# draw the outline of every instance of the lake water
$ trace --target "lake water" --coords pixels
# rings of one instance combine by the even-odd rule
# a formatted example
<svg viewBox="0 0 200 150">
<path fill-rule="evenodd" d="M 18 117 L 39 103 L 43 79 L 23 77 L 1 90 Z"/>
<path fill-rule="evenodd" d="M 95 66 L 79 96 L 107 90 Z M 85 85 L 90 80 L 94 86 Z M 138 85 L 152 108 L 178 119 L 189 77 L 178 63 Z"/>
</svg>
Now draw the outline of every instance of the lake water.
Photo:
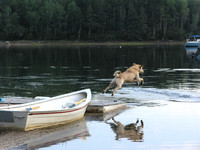
<svg viewBox="0 0 200 150">
<path fill-rule="evenodd" d="M 0 49 L 0 96 L 5 98 L 9 97 L 24 97 L 33 98 L 36 96 L 54 96 L 86 88 L 92 89 L 92 100 L 121 100 L 127 103 L 128 109 L 118 114 L 112 119 L 105 121 L 106 116 L 95 117 L 87 116 L 80 122 L 55 129 L 44 129 L 22 133 L 0 132 L 0 138 L 4 139 L 7 135 L 11 142 L 0 146 L 4 148 L 21 149 L 88 149 L 86 150 L 116 149 L 122 150 L 133 149 L 200 149 L 200 85 L 200 62 L 191 58 L 191 54 L 196 50 L 187 50 L 181 45 L 161 45 L 157 46 L 98 46 L 76 47 L 52 47 L 20 48 Z M 111 97 L 112 89 L 105 94 L 101 94 L 102 90 L 107 86 L 113 77 L 113 73 L 117 70 L 124 71 L 134 63 L 144 64 L 144 72 L 141 76 L 144 80 L 144 85 L 138 87 L 135 82 L 126 84 Z M 114 123 L 114 120 L 120 122 L 123 126 L 136 122 L 138 117 L 144 124 L 143 128 L 140 121 L 136 127 L 127 126 L 122 129 Z M 38 135 L 38 131 L 41 134 L 36 141 L 32 135 Z M 21 137 L 30 137 L 28 141 Z M 60 134 L 65 132 L 65 135 Z M 18 138 L 13 138 L 13 135 Z"/>
</svg>

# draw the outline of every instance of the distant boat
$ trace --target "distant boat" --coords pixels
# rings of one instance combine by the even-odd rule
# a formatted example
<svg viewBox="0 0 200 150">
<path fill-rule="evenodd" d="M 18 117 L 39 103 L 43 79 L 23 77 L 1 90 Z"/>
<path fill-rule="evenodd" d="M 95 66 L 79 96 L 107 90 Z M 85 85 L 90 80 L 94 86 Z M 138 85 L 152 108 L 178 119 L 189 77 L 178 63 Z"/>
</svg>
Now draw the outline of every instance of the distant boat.
<svg viewBox="0 0 200 150">
<path fill-rule="evenodd" d="M 190 38 L 186 40 L 185 47 L 196 47 L 200 45 L 200 35 L 193 35 L 189 37 Z"/>
<path fill-rule="evenodd" d="M 28 130 L 32 130 L 36 128 L 40 128 L 54 125 L 61 124 L 74 121 L 82 118 L 90 101 L 91 101 L 91 93 L 90 89 L 87 89 L 75 92 L 74 92 L 53 97 L 36 97 L 36 99 L 40 99 L 33 102 L 23 104 L 7 106 L 0 107 L 0 128 L 9 128 L 22 130 L 26 131 Z"/>
</svg>

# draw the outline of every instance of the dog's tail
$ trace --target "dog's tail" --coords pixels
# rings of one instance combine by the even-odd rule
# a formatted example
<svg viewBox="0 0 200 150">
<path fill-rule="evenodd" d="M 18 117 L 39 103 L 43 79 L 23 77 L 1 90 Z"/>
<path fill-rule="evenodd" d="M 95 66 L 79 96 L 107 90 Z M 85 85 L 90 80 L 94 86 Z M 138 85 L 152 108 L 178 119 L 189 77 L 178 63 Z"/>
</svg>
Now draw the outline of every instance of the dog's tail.
<svg viewBox="0 0 200 150">
<path fill-rule="evenodd" d="M 115 77 L 119 77 L 119 76 L 121 73 L 122 72 L 118 70 L 114 72 L 113 76 Z"/>
</svg>

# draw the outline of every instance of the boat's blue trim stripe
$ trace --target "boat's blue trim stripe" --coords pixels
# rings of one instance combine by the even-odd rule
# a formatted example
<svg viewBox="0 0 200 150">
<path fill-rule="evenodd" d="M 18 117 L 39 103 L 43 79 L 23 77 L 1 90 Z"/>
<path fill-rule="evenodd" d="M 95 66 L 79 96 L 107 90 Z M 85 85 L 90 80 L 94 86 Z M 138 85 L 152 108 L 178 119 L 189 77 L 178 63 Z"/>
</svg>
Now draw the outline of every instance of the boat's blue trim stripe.
<svg viewBox="0 0 200 150">
<path fill-rule="evenodd" d="M 200 37 L 200 35 L 193 35 L 190 37 Z"/>
<path fill-rule="evenodd" d="M 200 43 L 186 43 L 185 46 L 188 47 L 196 47 L 200 45 Z"/>
</svg>

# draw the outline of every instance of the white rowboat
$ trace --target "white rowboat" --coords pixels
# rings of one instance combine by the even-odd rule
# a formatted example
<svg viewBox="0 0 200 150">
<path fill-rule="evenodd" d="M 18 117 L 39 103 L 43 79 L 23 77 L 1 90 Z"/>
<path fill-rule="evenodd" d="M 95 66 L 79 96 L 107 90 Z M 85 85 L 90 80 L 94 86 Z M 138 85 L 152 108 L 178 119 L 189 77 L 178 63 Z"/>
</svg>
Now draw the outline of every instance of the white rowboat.
<svg viewBox="0 0 200 150">
<path fill-rule="evenodd" d="M 23 130 L 27 131 L 28 130 L 32 130 L 36 128 L 40 128 L 70 122 L 80 119 L 83 117 L 85 112 L 88 105 L 91 100 L 91 93 L 90 89 L 87 89 L 79 91 L 54 97 L 36 97 L 37 100 L 33 102 L 23 104 L 8 106 L 0 107 L 0 128 L 10 128 Z"/>
</svg>

